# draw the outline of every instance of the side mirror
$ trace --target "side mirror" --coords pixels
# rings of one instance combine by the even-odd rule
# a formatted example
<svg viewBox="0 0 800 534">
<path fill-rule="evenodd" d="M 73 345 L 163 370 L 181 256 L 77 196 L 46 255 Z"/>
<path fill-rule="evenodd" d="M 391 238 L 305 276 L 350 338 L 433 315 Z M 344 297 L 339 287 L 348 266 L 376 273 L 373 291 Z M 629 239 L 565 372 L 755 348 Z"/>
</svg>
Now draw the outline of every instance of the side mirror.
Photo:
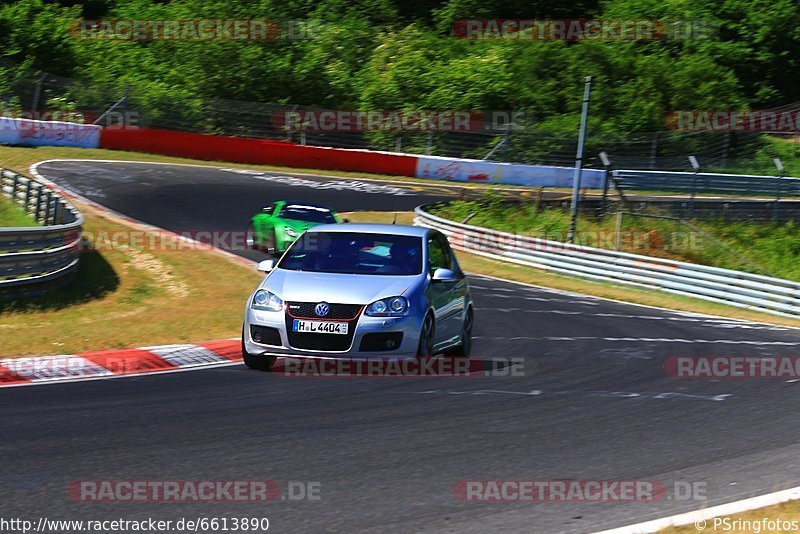
<svg viewBox="0 0 800 534">
<path fill-rule="evenodd" d="M 457 281 L 457 277 L 455 272 L 449 269 L 442 268 L 438 268 L 433 272 L 432 279 L 435 282 L 453 282 Z"/>
<path fill-rule="evenodd" d="M 258 271 L 266 274 L 273 270 L 275 265 L 275 260 L 264 260 L 259 262 L 257 266 Z"/>
</svg>

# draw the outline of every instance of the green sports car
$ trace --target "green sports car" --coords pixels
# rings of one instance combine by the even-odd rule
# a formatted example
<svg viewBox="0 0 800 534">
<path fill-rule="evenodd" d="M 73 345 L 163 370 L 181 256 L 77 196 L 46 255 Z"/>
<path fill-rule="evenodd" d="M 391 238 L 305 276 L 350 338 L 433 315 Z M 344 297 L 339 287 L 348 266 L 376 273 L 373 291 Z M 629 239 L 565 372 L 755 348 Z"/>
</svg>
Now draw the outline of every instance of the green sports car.
<svg viewBox="0 0 800 534">
<path fill-rule="evenodd" d="M 330 224 L 346 222 L 339 215 L 329 208 L 324 206 L 302 202 L 293 202 L 282 200 L 274 202 L 271 206 L 263 208 L 262 212 L 252 218 L 247 234 L 247 244 L 249 248 L 280 256 L 306 229 L 322 224 Z"/>
</svg>

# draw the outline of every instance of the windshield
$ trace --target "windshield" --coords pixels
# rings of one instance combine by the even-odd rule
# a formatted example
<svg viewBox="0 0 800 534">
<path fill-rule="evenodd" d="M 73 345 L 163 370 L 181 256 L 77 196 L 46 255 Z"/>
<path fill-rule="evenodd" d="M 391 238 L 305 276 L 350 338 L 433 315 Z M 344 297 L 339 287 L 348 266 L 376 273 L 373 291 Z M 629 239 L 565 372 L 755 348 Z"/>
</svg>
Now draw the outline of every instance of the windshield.
<svg viewBox="0 0 800 534">
<path fill-rule="evenodd" d="M 331 211 L 327 208 L 313 206 L 293 204 L 286 204 L 281 211 L 280 217 L 288 219 L 297 220 L 320 223 L 337 223 Z"/>
<path fill-rule="evenodd" d="M 413 275 L 422 273 L 422 241 L 421 237 L 349 232 L 308 232 L 287 251 L 279 264 L 279 268 L 289 270 L 336 273 L 388 275 Z"/>
</svg>

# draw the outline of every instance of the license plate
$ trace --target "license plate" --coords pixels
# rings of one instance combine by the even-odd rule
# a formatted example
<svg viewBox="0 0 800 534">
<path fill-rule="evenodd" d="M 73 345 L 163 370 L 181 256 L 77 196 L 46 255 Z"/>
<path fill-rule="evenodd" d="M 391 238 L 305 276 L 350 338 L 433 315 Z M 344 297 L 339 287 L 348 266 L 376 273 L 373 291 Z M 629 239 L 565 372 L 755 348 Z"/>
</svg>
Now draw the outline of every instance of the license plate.
<svg viewBox="0 0 800 534">
<path fill-rule="evenodd" d="M 348 334 L 348 323 L 344 322 L 318 321 L 313 321 L 293 319 L 293 332 L 332 334 L 339 334 L 344 335 Z"/>
</svg>

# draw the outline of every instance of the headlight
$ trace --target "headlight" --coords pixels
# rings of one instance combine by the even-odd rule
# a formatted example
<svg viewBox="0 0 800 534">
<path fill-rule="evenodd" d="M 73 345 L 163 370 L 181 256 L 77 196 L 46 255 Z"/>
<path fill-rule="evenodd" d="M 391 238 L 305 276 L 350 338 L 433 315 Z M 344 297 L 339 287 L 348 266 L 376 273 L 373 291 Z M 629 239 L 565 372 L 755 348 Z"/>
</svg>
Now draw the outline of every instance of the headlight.
<svg viewBox="0 0 800 534">
<path fill-rule="evenodd" d="M 268 291 L 260 288 L 255 294 L 253 298 L 251 307 L 256 310 L 275 311 L 281 311 L 283 308 L 283 302 L 279 297 Z"/>
<path fill-rule="evenodd" d="M 405 297 L 399 296 L 378 300 L 366 307 L 365 314 L 369 316 L 402 316 L 406 315 L 409 309 L 409 302 Z"/>
<path fill-rule="evenodd" d="M 287 226 L 287 227 L 284 228 L 286 234 L 291 237 L 297 237 L 298 233 L 298 232 L 293 229 L 292 228 Z"/>
</svg>

